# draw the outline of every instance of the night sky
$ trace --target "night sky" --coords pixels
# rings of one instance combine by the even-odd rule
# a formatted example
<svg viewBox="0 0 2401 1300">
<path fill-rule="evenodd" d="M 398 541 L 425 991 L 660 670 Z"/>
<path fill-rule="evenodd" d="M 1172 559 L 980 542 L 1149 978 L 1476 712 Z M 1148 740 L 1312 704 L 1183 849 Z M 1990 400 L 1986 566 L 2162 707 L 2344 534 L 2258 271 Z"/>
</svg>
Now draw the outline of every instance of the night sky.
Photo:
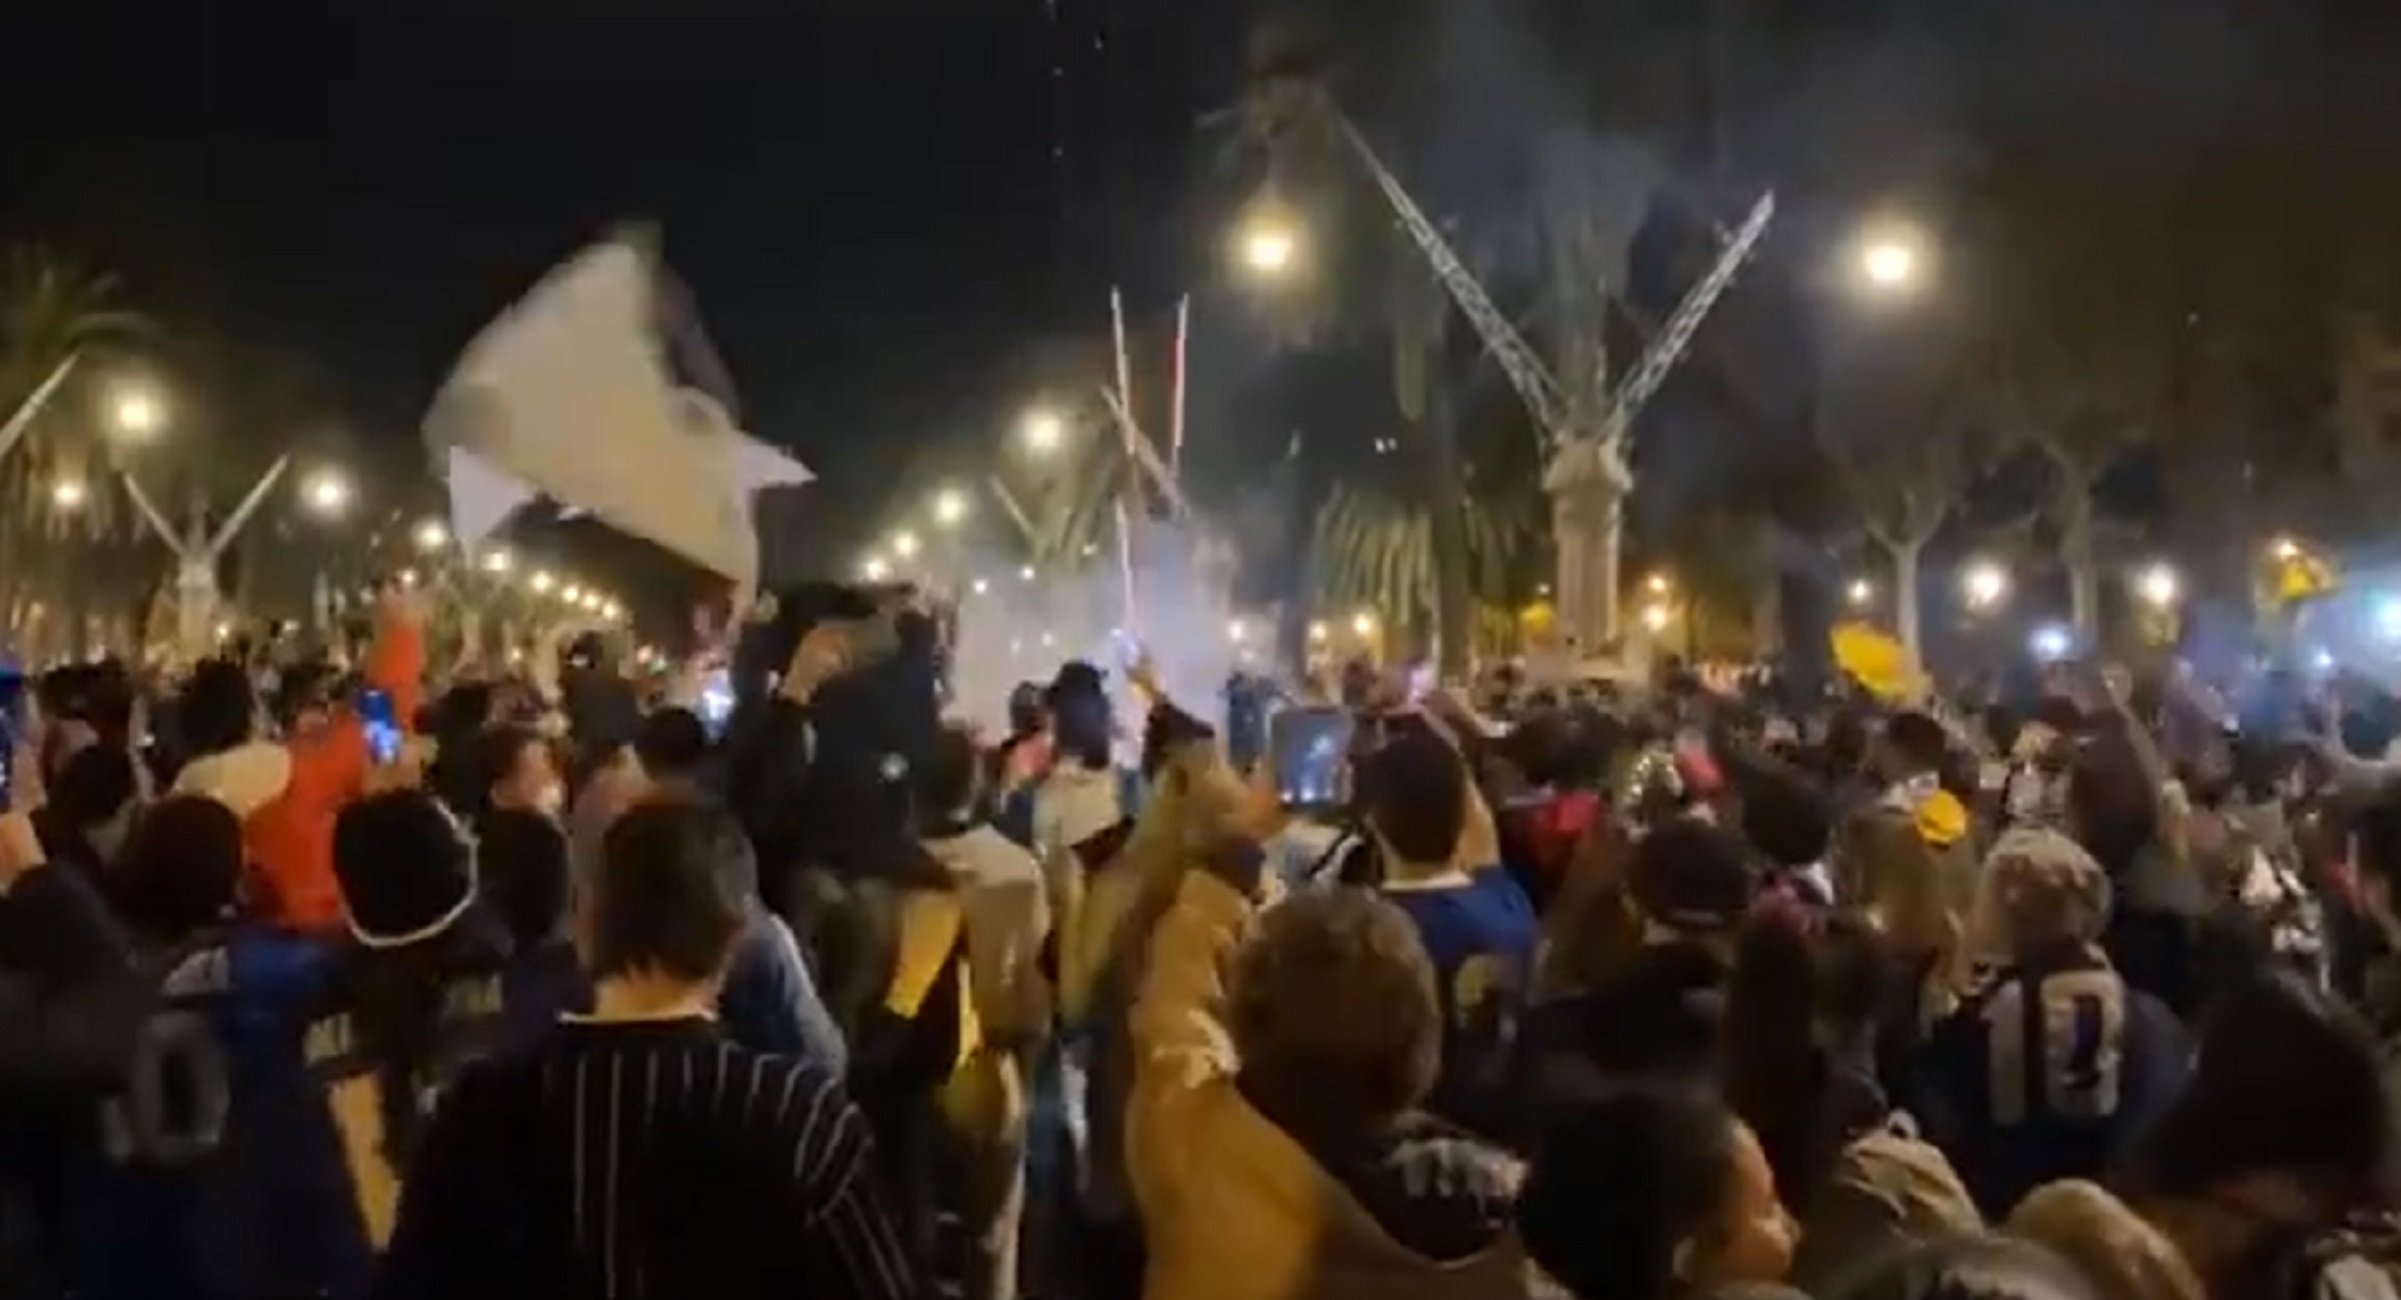
<svg viewBox="0 0 2401 1300">
<path fill-rule="evenodd" d="M 18 5 L 1 24 L 10 67 L 0 82 L 0 238 L 38 238 L 125 273 L 129 298 L 175 331 L 281 356 L 318 374 L 329 418 L 363 439 L 410 439 L 434 387 L 470 333 L 549 265 L 621 218 L 653 218 L 740 386 L 754 432 L 793 447 L 836 484 L 905 463 L 909 448 L 1008 411 L 1007 370 L 1032 341 L 1095 322 L 1106 282 L 1172 286 L 1191 251 L 1174 215 L 1206 152 L 1194 122 L 1236 93 L 1241 6 L 1107 0 L 715 0 L 305 6 L 245 1 L 236 5 Z M 842 529 L 874 493 L 828 493 L 820 523 Z"/>
</svg>

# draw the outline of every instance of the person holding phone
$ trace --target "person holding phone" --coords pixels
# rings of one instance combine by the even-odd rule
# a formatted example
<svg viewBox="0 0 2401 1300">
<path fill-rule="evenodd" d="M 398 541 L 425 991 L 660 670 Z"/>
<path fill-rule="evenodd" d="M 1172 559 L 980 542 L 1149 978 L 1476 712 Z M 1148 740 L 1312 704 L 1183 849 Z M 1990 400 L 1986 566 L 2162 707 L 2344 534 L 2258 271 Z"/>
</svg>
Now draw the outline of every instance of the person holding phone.
<svg viewBox="0 0 2401 1300">
<path fill-rule="evenodd" d="M 277 687 L 279 735 L 261 735 L 259 694 L 246 665 L 221 658 L 198 665 L 179 700 L 179 723 L 190 758 L 176 778 L 174 793 L 203 795 L 224 802 L 243 822 L 255 897 L 268 917 L 294 930 L 330 933 L 342 926 L 341 897 L 332 864 L 333 824 L 341 809 L 367 791 L 373 766 L 366 726 L 356 711 L 334 698 L 331 667 L 318 665 L 289 670 Z M 424 658 L 423 609 L 414 596 L 395 587 L 388 590 L 380 607 L 378 637 L 366 660 L 366 684 L 389 695 L 395 721 L 413 720 L 420 697 Z"/>
</svg>

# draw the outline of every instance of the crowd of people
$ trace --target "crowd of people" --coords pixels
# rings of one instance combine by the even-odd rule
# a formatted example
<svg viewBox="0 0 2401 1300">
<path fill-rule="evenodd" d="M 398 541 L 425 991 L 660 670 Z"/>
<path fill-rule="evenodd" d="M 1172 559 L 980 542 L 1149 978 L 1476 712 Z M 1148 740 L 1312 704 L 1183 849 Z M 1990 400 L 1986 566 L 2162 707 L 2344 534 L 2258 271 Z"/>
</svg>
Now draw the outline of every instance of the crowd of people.
<svg viewBox="0 0 2401 1300">
<path fill-rule="evenodd" d="M 2279 673 L 2224 702 L 2182 674 L 2058 669 L 2010 697 L 1897 702 L 1759 677 L 1716 691 L 1670 668 L 1640 690 L 1413 691 L 1353 673 L 1345 795 L 1334 807 L 1287 808 L 1240 699 L 1224 735 L 1133 669 L 1134 703 L 1085 663 L 1017 691 L 1004 737 L 939 720 L 937 625 L 888 592 L 783 628 L 730 720 L 638 690 L 588 647 L 531 675 L 428 670 L 421 614 L 395 590 L 358 669 L 226 658 L 155 694 L 103 665 L 43 677 L 0 821 L 0 1296 L 137 1298 L 909 1296 L 1663 1300 L 1714 1295 L 2222 1300 L 2394 1295 L 2401 1203 L 2383 1038 L 2401 1027 L 2401 777 L 2385 704 L 2326 719 Z M 357 701 L 370 691 L 412 725 L 398 750 L 373 744 Z"/>
</svg>

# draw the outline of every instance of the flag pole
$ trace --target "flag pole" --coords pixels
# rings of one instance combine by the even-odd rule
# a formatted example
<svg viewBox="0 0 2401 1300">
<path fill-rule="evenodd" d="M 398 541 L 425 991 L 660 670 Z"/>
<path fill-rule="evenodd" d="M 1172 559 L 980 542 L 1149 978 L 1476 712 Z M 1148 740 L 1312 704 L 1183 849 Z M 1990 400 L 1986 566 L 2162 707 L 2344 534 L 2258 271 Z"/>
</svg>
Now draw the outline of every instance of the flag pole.
<svg viewBox="0 0 2401 1300">
<path fill-rule="evenodd" d="M 1178 300 L 1173 361 L 1169 468 L 1171 477 L 1180 482 L 1181 453 L 1185 442 L 1188 371 L 1188 352 L 1191 300 L 1188 292 Z"/>
<path fill-rule="evenodd" d="M 1144 496 L 1141 480 L 1140 457 L 1136 444 L 1138 436 L 1131 418 L 1120 418 L 1119 427 L 1128 464 L 1117 507 L 1118 545 L 1123 590 L 1124 622 L 1129 635 L 1137 635 L 1134 529 L 1142 511 Z M 1133 407 L 1123 295 L 1120 288 L 1111 287 L 1110 299 L 1116 392 L 1119 409 L 1129 417 Z"/>
</svg>

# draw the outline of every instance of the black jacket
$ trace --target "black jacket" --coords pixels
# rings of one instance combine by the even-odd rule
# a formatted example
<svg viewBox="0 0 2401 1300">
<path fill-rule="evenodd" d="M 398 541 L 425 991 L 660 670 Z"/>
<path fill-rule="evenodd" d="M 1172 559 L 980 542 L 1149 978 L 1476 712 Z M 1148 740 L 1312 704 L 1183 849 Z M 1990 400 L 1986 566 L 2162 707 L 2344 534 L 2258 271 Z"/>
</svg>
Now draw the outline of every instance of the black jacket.
<svg viewBox="0 0 2401 1300">
<path fill-rule="evenodd" d="M 44 867 L 27 874 L 0 901 L 0 1296 L 40 1296 L 57 1271 L 67 1169 L 80 1146 L 92 1137 L 96 1101 L 123 1081 L 151 996 L 133 966 L 127 941 L 91 884 L 72 867 Z"/>
</svg>

